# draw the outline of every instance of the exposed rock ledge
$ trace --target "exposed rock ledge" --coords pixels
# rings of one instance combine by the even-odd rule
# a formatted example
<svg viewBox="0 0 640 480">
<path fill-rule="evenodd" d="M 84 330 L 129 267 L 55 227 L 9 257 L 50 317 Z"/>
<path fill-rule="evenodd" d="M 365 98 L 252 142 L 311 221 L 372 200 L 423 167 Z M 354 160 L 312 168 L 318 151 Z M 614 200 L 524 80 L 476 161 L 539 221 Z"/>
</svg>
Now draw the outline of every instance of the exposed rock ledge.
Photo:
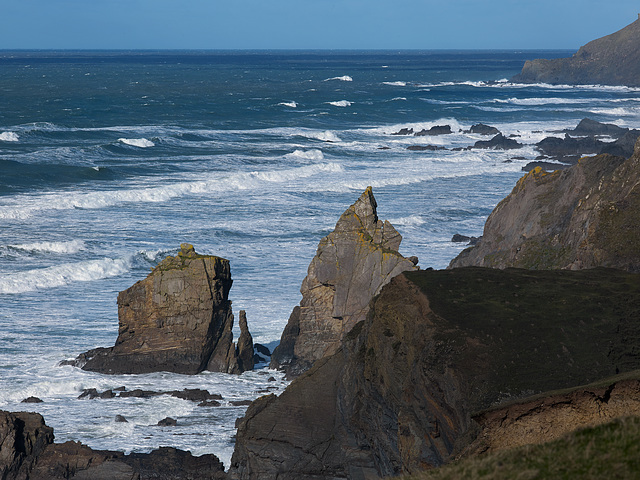
<svg viewBox="0 0 640 480">
<path fill-rule="evenodd" d="M 230 373 L 238 373 L 253 369 L 253 347 L 244 312 L 240 312 L 241 333 L 237 348 L 233 341 L 232 327 L 234 319 L 228 294 L 232 284 L 229 261 L 218 257 L 197 254 L 191 244 L 182 244 L 180 253 L 175 257 L 167 257 L 155 267 L 146 279 L 138 282 L 118 295 L 119 331 L 115 346 L 108 348 L 97 348 L 81 354 L 75 361 L 67 362 L 87 370 L 110 374 L 135 374 L 159 371 L 167 371 L 186 374 L 195 374 L 205 370 Z"/>
<path fill-rule="evenodd" d="M 537 167 L 525 175 L 506 198 L 499 203 L 487 219 L 481 241 L 475 246 L 465 250 L 451 262 L 449 268 L 465 266 L 483 266 L 495 268 L 518 267 L 532 269 L 578 269 L 602 266 L 640 272 L 640 140 L 637 140 L 633 155 L 628 159 L 605 154 L 583 159 L 569 169 L 548 173 Z"/>
<path fill-rule="evenodd" d="M 342 339 L 355 325 L 366 317 L 371 299 L 395 276 L 404 271 L 416 269 L 417 258 L 405 259 L 398 251 L 402 237 L 388 221 L 382 222 L 377 215 L 377 203 L 369 186 L 358 200 L 343 213 L 337 223 L 333 232 L 321 240 L 301 287 L 302 299 L 300 305 L 295 307 L 283 332 L 280 344 L 272 354 L 271 368 L 284 368 L 290 378 L 307 370 L 318 359 L 334 353 L 339 348 Z"/>
</svg>

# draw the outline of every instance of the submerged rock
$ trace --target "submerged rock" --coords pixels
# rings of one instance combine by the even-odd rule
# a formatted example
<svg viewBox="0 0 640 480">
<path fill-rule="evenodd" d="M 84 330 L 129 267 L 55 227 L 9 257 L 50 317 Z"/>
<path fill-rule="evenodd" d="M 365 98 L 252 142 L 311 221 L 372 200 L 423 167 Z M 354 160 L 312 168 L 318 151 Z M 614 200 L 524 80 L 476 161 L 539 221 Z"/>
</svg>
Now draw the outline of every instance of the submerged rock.
<svg viewBox="0 0 640 480">
<path fill-rule="evenodd" d="M 308 273 L 301 286 L 302 300 L 299 306 L 295 307 L 283 332 L 280 344 L 272 353 L 271 368 L 284 368 L 289 376 L 295 376 L 308 369 L 317 360 L 336 351 L 343 337 L 360 321 L 364 319 L 369 310 L 369 302 L 391 278 L 404 271 L 417 269 L 413 262 L 403 257 L 398 251 L 402 237 L 388 221 L 382 222 L 377 215 L 377 205 L 370 186 L 358 200 L 343 213 L 336 225 L 334 231 L 320 241 L 317 252 L 308 269 Z"/>
<path fill-rule="evenodd" d="M 539 168 L 535 168 L 519 180 L 512 192 L 498 205 L 487 219 L 482 240 L 477 246 L 464 250 L 450 264 L 450 268 L 468 266 L 486 266 L 496 268 L 517 267 L 531 269 L 578 269 L 604 266 L 640 273 L 640 140 L 636 145 L 635 153 L 627 160 L 605 154 L 583 159 L 571 168 L 548 173 Z"/>
<path fill-rule="evenodd" d="M 174 257 L 167 257 L 154 268 L 149 276 L 118 295 L 119 334 L 114 347 L 94 349 L 82 354 L 72 363 L 86 370 L 112 374 L 146 373 L 160 371 L 167 371 L 186 374 L 195 374 L 205 370 L 230 373 L 240 373 L 245 369 L 254 368 L 251 362 L 240 363 L 233 340 L 232 328 L 234 319 L 228 294 L 232 284 L 229 261 L 218 257 L 197 254 L 192 245 L 182 244 L 180 253 Z M 250 340 L 245 319 L 243 333 L 241 337 L 243 352 Z"/>
</svg>

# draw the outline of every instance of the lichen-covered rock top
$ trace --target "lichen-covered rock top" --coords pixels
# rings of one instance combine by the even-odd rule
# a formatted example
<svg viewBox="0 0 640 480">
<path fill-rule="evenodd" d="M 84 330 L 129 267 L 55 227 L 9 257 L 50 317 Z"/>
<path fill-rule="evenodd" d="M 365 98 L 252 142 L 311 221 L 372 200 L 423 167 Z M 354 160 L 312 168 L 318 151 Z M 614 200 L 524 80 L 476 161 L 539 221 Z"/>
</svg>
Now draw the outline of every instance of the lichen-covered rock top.
<svg viewBox="0 0 640 480">
<path fill-rule="evenodd" d="M 354 204 L 343 213 L 337 222 L 334 231 L 320 241 L 316 255 L 311 262 L 301 287 L 302 299 L 300 306 L 295 308 L 283 333 L 280 346 L 273 352 L 272 368 L 285 368 L 290 376 L 294 376 L 306 370 L 318 359 L 335 352 L 344 336 L 358 322 L 364 319 L 368 311 L 369 302 L 391 278 L 404 271 L 417 269 L 413 262 L 403 257 L 398 251 L 402 237 L 389 222 L 379 220 L 377 214 L 377 203 L 369 186 Z"/>
<path fill-rule="evenodd" d="M 140 281 L 118 295 L 119 332 L 115 346 L 110 348 L 100 348 L 81 354 L 76 363 L 84 369 L 106 373 L 144 373 L 156 371 L 170 371 L 179 373 L 194 374 L 204 370 L 238 373 L 242 372 L 233 340 L 232 329 L 234 320 L 228 295 L 232 284 L 229 261 L 220 257 L 197 254 L 192 245 L 184 243 L 176 257 L 169 256 L 159 263 L 146 279 Z"/>
<path fill-rule="evenodd" d="M 580 269 L 601 266 L 640 272 L 640 141 L 636 141 L 634 155 L 627 160 L 605 154 L 581 159 L 578 164 L 566 170 L 549 173 L 537 168 L 520 179 L 510 195 L 498 204 L 487 220 L 481 241 L 475 246 L 464 251 L 450 263 L 450 268 L 466 266 L 483 266 L 497 268 L 516 267 L 532 269 Z"/>
</svg>

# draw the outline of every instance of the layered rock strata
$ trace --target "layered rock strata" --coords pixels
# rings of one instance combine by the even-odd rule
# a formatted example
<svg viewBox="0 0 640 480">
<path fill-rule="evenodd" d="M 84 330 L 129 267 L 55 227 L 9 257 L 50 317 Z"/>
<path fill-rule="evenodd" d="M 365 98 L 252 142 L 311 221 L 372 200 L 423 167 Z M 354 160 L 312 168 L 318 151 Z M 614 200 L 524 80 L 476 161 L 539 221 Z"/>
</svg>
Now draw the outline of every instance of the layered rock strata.
<svg viewBox="0 0 640 480">
<path fill-rule="evenodd" d="M 406 259 L 398 251 L 402 237 L 388 221 L 382 222 L 377 215 L 377 203 L 369 186 L 358 200 L 341 215 L 333 232 L 321 240 L 301 287 L 302 299 L 300 305 L 294 308 L 282 336 L 280 344 L 272 354 L 271 368 L 284 368 L 291 378 L 307 370 L 317 360 L 336 351 L 339 347 L 342 339 L 356 324 L 364 319 L 369 309 L 369 302 L 391 278 L 404 271 L 416 269 L 417 258 Z"/>
<path fill-rule="evenodd" d="M 512 78 L 513 82 L 530 83 L 575 84 L 592 84 L 640 86 L 640 18 L 617 32 L 595 40 L 581 47 L 576 54 L 569 58 L 527 60 L 520 74 Z"/>
<path fill-rule="evenodd" d="M 344 338 L 343 345 L 335 354 L 318 360 L 311 369 L 293 381 L 282 395 L 262 397 L 251 405 L 239 426 L 236 445 L 229 474 L 231 478 L 271 480 L 371 479 L 419 471 L 444 464 L 469 445 L 480 426 L 472 419 L 476 413 L 531 395 L 585 384 L 640 367 L 638 309 L 640 302 L 640 275 L 608 269 L 551 272 L 508 269 L 463 268 L 454 270 L 407 272 L 395 277 L 374 300 L 369 315 Z"/>
<path fill-rule="evenodd" d="M 628 159 L 606 155 L 582 159 L 569 169 L 548 173 L 539 168 L 534 169 L 523 177 L 508 196 L 498 204 L 487 220 L 481 241 L 475 246 L 465 250 L 450 263 L 450 268 L 466 266 L 484 266 L 496 268 L 517 267 L 532 269 L 578 269 L 602 266 L 640 272 L 640 141 L 637 141 L 633 155 Z"/>
<path fill-rule="evenodd" d="M 168 371 L 186 374 L 195 374 L 205 370 L 230 373 L 238 373 L 253 368 L 253 362 L 246 359 L 248 350 L 253 354 L 252 340 L 247 328 L 246 319 L 242 311 L 241 334 L 239 339 L 240 351 L 234 346 L 232 329 L 234 320 L 228 295 L 232 284 L 229 261 L 218 257 L 197 254 L 192 245 L 182 244 L 178 256 L 166 258 L 153 269 L 149 276 L 118 295 L 119 331 L 115 346 L 108 348 L 98 348 L 82 354 L 72 363 L 86 370 L 112 374 L 146 373 L 157 371 Z"/>
<path fill-rule="evenodd" d="M 122 452 L 94 450 L 77 442 L 68 442 L 61 444 L 53 444 L 53 429 L 45 425 L 44 421 L 39 414 L 22 412 L 14 413 L 0 411 L 0 478 L 7 480 L 56 480 L 60 479 L 91 480 L 122 480 L 145 479 L 183 480 L 191 479 L 222 480 L 226 478 L 222 464 L 215 455 L 204 455 L 200 457 L 193 457 L 190 453 L 167 447 L 162 447 L 147 454 L 133 453 L 125 456 Z"/>
</svg>

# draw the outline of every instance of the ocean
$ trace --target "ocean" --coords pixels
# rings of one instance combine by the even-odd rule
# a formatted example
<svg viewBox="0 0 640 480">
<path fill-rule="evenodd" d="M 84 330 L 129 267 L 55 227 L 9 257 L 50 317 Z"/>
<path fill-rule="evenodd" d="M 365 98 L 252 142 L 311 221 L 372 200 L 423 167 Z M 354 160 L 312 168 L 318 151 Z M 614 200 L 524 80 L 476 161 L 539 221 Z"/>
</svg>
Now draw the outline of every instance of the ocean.
<svg viewBox="0 0 640 480">
<path fill-rule="evenodd" d="M 567 51 L 240 52 L 92 51 L 0 51 L 0 409 L 38 411 L 55 430 L 56 441 L 78 440 L 94 448 L 141 452 L 170 445 L 198 454 L 215 453 L 228 466 L 233 448 L 235 419 L 247 408 L 230 402 L 255 399 L 270 388 L 276 393 L 287 387 L 282 375 L 264 368 L 238 376 L 207 372 L 194 376 L 165 373 L 107 376 L 58 364 L 91 348 L 114 345 L 118 329 L 116 294 L 144 277 L 163 257 L 178 254 L 180 242 L 191 242 L 198 252 L 229 258 L 234 282 L 230 295 L 235 313 L 244 308 L 255 341 L 274 348 L 293 308 L 300 300 L 300 285 L 320 239 L 331 231 L 341 213 L 372 185 L 380 218 L 389 220 L 404 237 L 400 253 L 419 256 L 421 268 L 444 268 L 466 245 L 450 242 L 455 233 L 478 237 L 490 212 L 523 174 L 522 167 L 539 156 L 532 144 L 587 117 L 627 127 L 640 128 L 640 90 L 627 87 L 523 85 L 508 82 L 528 58 L 569 56 Z M 198 407 L 196 403 L 172 397 L 78 400 L 84 388 L 103 390 L 123 386 L 158 391 L 202 388 L 223 395 L 222 407 Z M 519 150 L 451 150 L 491 138 L 464 132 L 477 123 L 489 124 L 526 145 Z M 436 136 L 391 135 L 404 127 L 418 131 L 438 125 L 450 125 L 454 133 Z M 447 150 L 409 151 L 411 145 L 436 145 Z M 176 427 L 158 427 L 156 422 L 168 416 L 178 420 Z M 20 403 L 29 395 L 41 398 L 43 404 Z M 123 415 L 129 423 L 115 423 L 115 415 Z"/>
</svg>

